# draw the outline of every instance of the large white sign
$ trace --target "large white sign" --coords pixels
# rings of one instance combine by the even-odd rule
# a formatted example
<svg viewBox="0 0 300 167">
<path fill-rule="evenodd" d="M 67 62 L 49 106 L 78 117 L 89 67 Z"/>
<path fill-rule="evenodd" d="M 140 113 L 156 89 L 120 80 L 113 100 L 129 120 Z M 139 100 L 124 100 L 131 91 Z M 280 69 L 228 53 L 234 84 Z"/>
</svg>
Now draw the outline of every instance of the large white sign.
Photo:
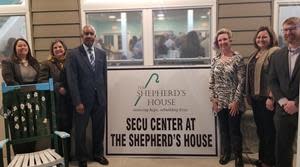
<svg viewBox="0 0 300 167">
<path fill-rule="evenodd" d="M 217 139 L 216 120 L 211 110 L 211 105 L 209 101 L 208 83 L 209 75 L 209 69 L 140 69 L 136 70 L 112 70 L 108 72 L 108 102 L 107 125 L 107 155 L 175 155 L 179 156 L 190 155 L 200 156 L 198 155 L 213 156 L 217 155 Z"/>
</svg>

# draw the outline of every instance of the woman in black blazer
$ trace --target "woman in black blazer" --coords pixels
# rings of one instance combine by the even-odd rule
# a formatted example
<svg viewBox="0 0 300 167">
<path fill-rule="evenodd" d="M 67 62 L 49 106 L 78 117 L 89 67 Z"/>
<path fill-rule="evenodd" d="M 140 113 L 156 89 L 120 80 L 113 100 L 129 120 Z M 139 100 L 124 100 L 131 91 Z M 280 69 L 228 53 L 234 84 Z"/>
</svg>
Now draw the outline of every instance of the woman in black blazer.
<svg viewBox="0 0 300 167">
<path fill-rule="evenodd" d="M 25 39 L 21 38 L 18 38 L 13 45 L 13 53 L 10 58 L 11 59 L 3 60 L 2 63 L 2 76 L 4 80 L 7 85 L 15 85 L 32 84 L 37 83 L 37 81 L 39 70 L 39 64 L 37 60 L 32 56 L 30 48 L 28 43 Z M 33 152 L 35 149 L 35 143 L 37 142 L 28 142 L 30 143 L 20 144 L 15 144 L 13 145 L 14 153 L 22 153 Z"/>
<path fill-rule="evenodd" d="M 39 68 L 40 67 L 38 61 L 32 56 L 30 48 L 28 43 L 25 39 L 21 38 L 20 38 L 15 41 L 15 42 L 13 46 L 13 53 L 10 58 L 10 59 L 2 61 L 2 75 L 4 80 L 7 85 L 13 85 L 30 84 L 37 83 Z"/>
</svg>

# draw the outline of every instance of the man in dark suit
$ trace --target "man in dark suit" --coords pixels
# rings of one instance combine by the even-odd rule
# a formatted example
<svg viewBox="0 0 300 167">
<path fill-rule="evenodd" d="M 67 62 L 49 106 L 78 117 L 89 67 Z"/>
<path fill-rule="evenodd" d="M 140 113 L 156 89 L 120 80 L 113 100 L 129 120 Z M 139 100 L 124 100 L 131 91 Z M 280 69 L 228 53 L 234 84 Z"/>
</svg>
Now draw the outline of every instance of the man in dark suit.
<svg viewBox="0 0 300 167">
<path fill-rule="evenodd" d="M 108 161 L 104 156 L 104 147 L 103 143 L 104 137 L 104 131 L 106 110 L 107 92 L 107 77 L 106 56 L 105 52 L 93 46 L 96 38 L 96 32 L 94 27 L 90 25 L 85 25 L 82 30 L 82 35 L 83 44 L 78 47 L 71 50 L 68 55 L 66 65 L 67 78 L 72 101 L 76 109 L 74 116 L 75 126 L 75 152 L 78 162 L 79 167 L 86 167 L 88 156 L 86 145 L 86 130 L 90 116 L 91 117 L 92 123 L 93 152 L 94 160 L 103 165 L 108 165 Z"/>
<path fill-rule="evenodd" d="M 292 17 L 287 19 L 283 23 L 283 33 L 287 46 L 281 49 L 273 55 L 271 59 L 270 76 L 270 87 L 273 94 L 274 100 L 278 103 L 276 106 L 276 112 L 274 117 L 274 121 L 276 130 L 276 146 L 275 144 L 276 167 L 293 167 L 293 151 L 292 149 L 298 125 L 299 99 L 300 64 L 300 17 Z"/>
</svg>

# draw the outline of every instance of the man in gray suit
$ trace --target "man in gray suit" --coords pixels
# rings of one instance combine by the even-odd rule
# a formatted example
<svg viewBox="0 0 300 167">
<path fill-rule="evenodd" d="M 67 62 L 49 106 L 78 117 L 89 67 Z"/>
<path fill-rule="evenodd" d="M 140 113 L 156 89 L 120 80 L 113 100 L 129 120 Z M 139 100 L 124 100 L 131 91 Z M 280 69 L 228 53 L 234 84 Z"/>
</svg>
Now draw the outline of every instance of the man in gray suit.
<svg viewBox="0 0 300 167">
<path fill-rule="evenodd" d="M 271 59 L 270 76 L 270 87 L 273 94 L 274 100 L 278 103 L 276 106 L 276 112 L 274 117 L 274 121 L 276 130 L 276 143 L 275 145 L 276 167 L 293 167 L 293 152 L 292 148 L 298 126 L 299 98 L 300 65 L 300 21 L 300 17 L 292 17 L 287 19 L 283 23 L 283 33 L 287 46 L 281 49 L 273 55 Z"/>
<path fill-rule="evenodd" d="M 93 46 L 96 38 L 96 32 L 94 27 L 90 25 L 87 25 L 83 27 L 81 36 L 83 40 L 83 44 L 78 47 L 71 50 L 68 55 L 66 63 L 66 68 L 68 84 L 73 104 L 77 110 L 74 115 L 75 123 L 75 152 L 78 162 L 79 167 L 86 167 L 88 156 L 86 145 L 86 130 L 90 116 L 91 117 L 92 123 L 93 154 L 94 160 L 103 165 L 108 165 L 108 161 L 104 156 L 104 147 L 103 143 L 105 122 L 107 94 L 107 77 L 106 56 L 105 52 Z"/>
</svg>

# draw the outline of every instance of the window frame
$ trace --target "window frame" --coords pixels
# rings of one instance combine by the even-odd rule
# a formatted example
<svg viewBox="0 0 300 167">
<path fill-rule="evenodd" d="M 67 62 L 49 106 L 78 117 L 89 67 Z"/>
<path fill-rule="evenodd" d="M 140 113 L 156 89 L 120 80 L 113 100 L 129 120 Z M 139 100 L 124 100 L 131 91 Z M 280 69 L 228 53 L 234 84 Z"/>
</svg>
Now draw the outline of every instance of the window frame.
<svg viewBox="0 0 300 167">
<path fill-rule="evenodd" d="M 273 21 L 274 25 L 273 23 L 274 31 L 275 31 L 278 36 L 279 34 L 278 35 L 279 31 L 280 33 L 281 23 L 279 23 L 279 10 L 280 6 L 286 6 L 299 5 L 300 7 L 300 1 L 290 0 L 274 0 L 274 6 Z"/>
<path fill-rule="evenodd" d="M 5 17 L 14 16 L 25 16 L 26 34 L 26 39 L 31 47 L 32 48 L 31 30 L 30 17 L 29 4 L 28 0 L 23 0 L 23 3 L 21 4 L 2 5 L 0 5 L 0 16 L 7 16 Z"/>
<path fill-rule="evenodd" d="M 109 66 L 109 68 L 114 68 L 118 69 L 123 68 L 161 68 L 190 66 L 205 67 L 210 67 L 210 63 L 208 64 L 186 65 L 155 65 L 154 62 L 155 57 L 154 53 L 153 38 L 154 37 L 152 13 L 156 10 L 163 9 L 167 10 L 170 9 L 188 9 L 192 8 L 195 9 L 206 8 L 210 8 L 211 12 L 211 21 L 210 25 L 211 29 L 210 39 L 211 37 L 210 48 L 212 48 L 213 38 L 215 36 L 216 28 L 216 5 L 217 7 L 216 0 L 184 0 L 186 1 L 178 0 L 164 0 L 163 2 L 160 0 L 130 0 L 126 1 L 118 0 L 109 0 L 111 1 L 103 0 L 81 0 L 81 14 L 82 26 L 87 23 L 87 13 L 106 12 L 119 12 L 142 11 L 142 25 L 143 47 L 144 51 L 143 64 L 135 66 Z M 210 60 L 215 54 L 215 50 L 211 49 Z"/>
</svg>

